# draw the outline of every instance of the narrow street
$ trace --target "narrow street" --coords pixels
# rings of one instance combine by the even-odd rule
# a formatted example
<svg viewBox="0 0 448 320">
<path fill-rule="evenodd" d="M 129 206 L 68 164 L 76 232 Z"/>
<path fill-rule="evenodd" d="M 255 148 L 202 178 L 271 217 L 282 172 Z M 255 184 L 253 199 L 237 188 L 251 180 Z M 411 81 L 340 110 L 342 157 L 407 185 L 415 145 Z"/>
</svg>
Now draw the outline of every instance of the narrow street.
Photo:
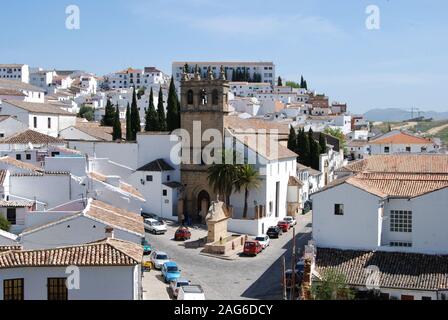
<svg viewBox="0 0 448 320">
<path fill-rule="evenodd" d="M 266 250 L 256 257 L 249 257 L 241 256 L 234 260 L 227 260 L 206 256 L 200 254 L 201 249 L 186 249 L 181 241 L 176 243 L 173 239 L 176 225 L 168 225 L 168 232 L 164 235 L 157 235 L 147 234 L 147 239 L 152 245 L 154 250 L 160 250 L 165 252 L 177 263 L 182 272 L 182 277 L 191 280 L 193 284 L 199 284 L 205 289 L 206 299 L 216 300 L 225 299 L 233 300 L 238 299 L 282 299 L 281 282 L 282 255 L 286 255 L 287 268 L 291 267 L 292 230 L 277 239 L 272 239 L 271 244 Z M 163 283 L 159 276 L 161 271 L 153 270 L 146 274 L 143 281 L 144 293 L 144 299 L 158 299 L 169 298 L 167 289 L 168 285 Z M 298 223 L 296 227 L 296 248 L 301 250 L 311 237 L 311 214 L 298 216 Z M 192 241 L 206 235 L 206 230 L 200 229 L 192 229 Z"/>
</svg>

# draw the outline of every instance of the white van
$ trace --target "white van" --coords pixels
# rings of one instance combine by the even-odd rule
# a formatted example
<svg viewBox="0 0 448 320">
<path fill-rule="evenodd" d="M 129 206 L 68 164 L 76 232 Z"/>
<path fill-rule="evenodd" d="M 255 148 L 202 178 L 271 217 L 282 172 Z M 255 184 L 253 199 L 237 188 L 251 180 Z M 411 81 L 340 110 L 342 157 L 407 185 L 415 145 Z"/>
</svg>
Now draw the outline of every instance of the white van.
<svg viewBox="0 0 448 320">
<path fill-rule="evenodd" d="M 200 285 L 190 285 L 188 286 L 182 286 L 179 290 L 177 299 L 180 300 L 205 300 L 205 296 L 204 291 Z"/>
</svg>

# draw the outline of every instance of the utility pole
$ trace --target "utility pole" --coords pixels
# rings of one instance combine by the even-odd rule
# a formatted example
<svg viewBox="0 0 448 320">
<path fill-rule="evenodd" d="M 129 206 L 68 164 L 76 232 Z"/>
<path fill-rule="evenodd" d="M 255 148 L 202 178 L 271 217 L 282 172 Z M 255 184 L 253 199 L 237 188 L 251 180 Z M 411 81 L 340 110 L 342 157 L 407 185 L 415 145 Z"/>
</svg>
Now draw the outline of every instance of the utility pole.
<svg viewBox="0 0 448 320">
<path fill-rule="evenodd" d="M 295 300 L 295 286 L 296 278 L 296 265 L 295 267 L 296 261 L 296 239 L 295 226 L 293 229 L 293 235 L 292 254 L 291 262 L 292 266 L 292 272 L 291 279 L 292 283 L 291 294 L 291 300 Z"/>
<path fill-rule="evenodd" d="M 285 261 L 285 257 L 283 254 L 282 261 L 282 286 L 283 296 L 283 300 L 287 300 L 286 282 L 285 269 L 286 262 Z"/>
</svg>

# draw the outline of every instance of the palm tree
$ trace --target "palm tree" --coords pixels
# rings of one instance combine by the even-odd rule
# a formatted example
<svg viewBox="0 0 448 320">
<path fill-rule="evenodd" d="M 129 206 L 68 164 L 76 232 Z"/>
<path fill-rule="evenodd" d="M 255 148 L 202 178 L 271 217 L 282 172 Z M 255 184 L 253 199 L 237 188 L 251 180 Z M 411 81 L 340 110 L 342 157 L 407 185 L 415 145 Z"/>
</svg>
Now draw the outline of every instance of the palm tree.
<svg viewBox="0 0 448 320">
<path fill-rule="evenodd" d="M 227 206 L 230 206 L 230 197 L 233 190 L 236 173 L 236 166 L 232 164 L 226 164 L 214 164 L 208 168 L 208 181 L 214 192 L 225 197 L 225 202 Z"/>
<path fill-rule="evenodd" d="M 236 178 L 234 182 L 236 191 L 239 192 L 244 189 L 244 195 L 245 199 L 243 213 L 243 218 L 247 218 L 248 204 L 249 190 L 254 189 L 258 189 L 260 186 L 259 173 L 253 166 L 248 164 L 238 165 L 236 169 L 237 169 Z"/>
</svg>

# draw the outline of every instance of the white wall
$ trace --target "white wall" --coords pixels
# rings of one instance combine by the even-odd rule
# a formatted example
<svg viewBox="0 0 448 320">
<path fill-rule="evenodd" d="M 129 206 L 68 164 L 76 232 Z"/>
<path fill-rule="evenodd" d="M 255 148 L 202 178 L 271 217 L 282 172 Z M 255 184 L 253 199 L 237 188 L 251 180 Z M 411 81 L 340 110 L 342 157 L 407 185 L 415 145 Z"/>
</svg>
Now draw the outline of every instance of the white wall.
<svg viewBox="0 0 448 320">
<path fill-rule="evenodd" d="M 80 279 L 80 283 L 79 290 L 68 290 L 68 300 L 134 300 L 139 289 L 141 280 L 140 273 L 136 280 L 134 274 L 139 266 L 90 267 L 80 267 L 79 271 Z M 32 267 L 24 268 L 0 269 L 0 279 L 9 279 L 24 278 L 24 300 L 47 300 L 47 278 L 59 277 L 64 278 L 68 277 L 70 274 L 65 267 Z M 0 281 L 0 300 L 3 300 L 3 281 Z"/>
<path fill-rule="evenodd" d="M 345 249 L 362 249 L 364 250 L 377 249 L 380 241 L 378 237 L 379 202 L 380 198 L 345 183 L 311 196 L 313 203 L 313 237 L 318 247 L 336 248 Z M 335 204 L 344 204 L 344 215 L 334 215 L 334 208 Z"/>
</svg>

